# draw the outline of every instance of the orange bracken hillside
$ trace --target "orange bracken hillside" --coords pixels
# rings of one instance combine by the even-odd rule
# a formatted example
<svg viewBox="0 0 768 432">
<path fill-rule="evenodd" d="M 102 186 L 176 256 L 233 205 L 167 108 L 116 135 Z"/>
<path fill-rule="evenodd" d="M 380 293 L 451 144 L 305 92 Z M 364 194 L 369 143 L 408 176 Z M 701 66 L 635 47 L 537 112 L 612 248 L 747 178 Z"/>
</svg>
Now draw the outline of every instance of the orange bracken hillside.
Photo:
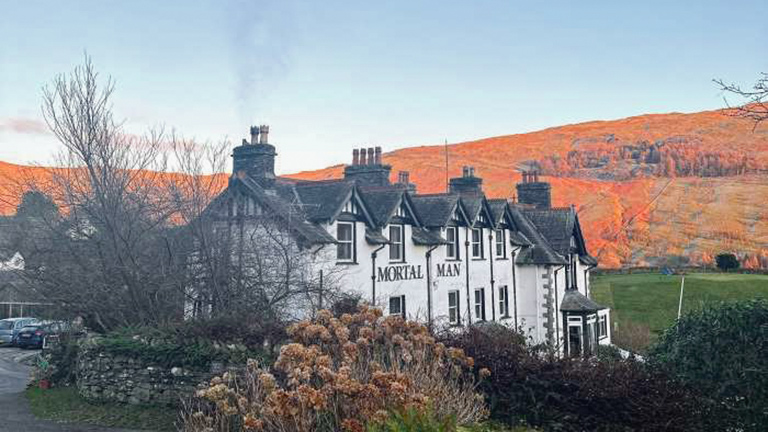
<svg viewBox="0 0 768 432">
<path fill-rule="evenodd" d="M 652 114 L 611 121 L 597 121 L 553 128 L 531 133 L 490 138 L 449 146 L 449 176 L 459 176 L 463 165 L 472 165 L 484 182 L 484 189 L 489 196 L 512 198 L 515 193 L 515 183 L 520 180 L 519 167 L 537 167 L 553 185 L 553 204 L 559 206 L 573 204 L 577 206 L 591 253 L 597 256 L 604 267 L 680 264 L 688 260 L 695 264 L 709 263 L 721 251 L 734 251 L 746 266 L 768 268 L 768 127 L 754 128 L 751 122 L 713 111 L 690 114 Z M 407 148 L 384 154 L 384 162 L 393 165 L 393 178 L 400 169 L 410 171 L 411 179 L 423 194 L 445 190 L 445 148 L 439 145 Z M 321 170 L 297 173 L 288 177 L 304 179 L 325 179 L 342 177 L 343 165 L 338 165 Z"/>
<path fill-rule="evenodd" d="M 557 206 L 576 204 L 590 251 L 604 267 L 670 265 L 710 263 L 716 254 L 725 251 L 735 251 L 747 268 L 768 268 L 768 127 L 753 128 L 753 123 L 714 111 L 689 114 L 653 114 L 612 121 L 597 121 L 553 128 L 531 133 L 489 138 L 449 146 L 449 177 L 459 176 L 463 165 L 472 165 L 484 182 L 484 189 L 489 196 L 511 198 L 515 196 L 515 183 L 521 180 L 519 169 L 524 166 L 538 168 L 553 186 L 553 204 Z M 384 154 L 384 162 L 392 165 L 392 179 L 401 170 L 408 170 L 420 193 L 442 192 L 445 188 L 445 147 L 439 145 L 407 148 Z M 0 214 L 13 214 L 18 203 L 18 191 L 13 191 L 12 179 L 31 175 L 41 181 L 48 175 L 48 169 L 20 166 L 0 162 Z M 317 180 L 342 177 L 343 164 L 288 176 L 292 178 Z M 222 189 L 226 183 L 224 173 L 221 177 Z"/>
</svg>

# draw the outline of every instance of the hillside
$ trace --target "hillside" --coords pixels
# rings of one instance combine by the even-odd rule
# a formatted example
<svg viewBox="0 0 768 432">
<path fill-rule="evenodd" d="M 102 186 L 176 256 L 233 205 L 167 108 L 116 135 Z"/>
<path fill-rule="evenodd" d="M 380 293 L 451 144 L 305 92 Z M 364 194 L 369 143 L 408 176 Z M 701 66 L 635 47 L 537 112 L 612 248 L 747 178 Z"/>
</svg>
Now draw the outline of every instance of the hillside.
<svg viewBox="0 0 768 432">
<path fill-rule="evenodd" d="M 590 250 L 607 267 L 678 264 L 690 259 L 693 264 L 709 263 L 714 255 L 722 251 L 736 251 L 746 266 L 768 268 L 768 127 L 763 126 L 754 130 L 751 122 L 727 116 L 718 111 L 688 114 L 650 114 L 612 121 L 597 121 L 553 128 L 530 133 L 489 138 L 449 145 L 449 176 L 459 176 L 463 165 L 473 165 L 484 180 L 484 190 L 492 197 L 513 197 L 521 166 L 537 166 L 553 185 L 553 204 L 559 206 L 576 204 Z M 400 169 L 410 171 L 411 179 L 422 193 L 439 192 L 445 189 L 445 148 L 439 145 L 407 148 L 384 154 L 384 162 L 393 165 L 393 180 Z M 342 176 L 343 164 L 320 170 L 298 173 L 289 177 L 305 179 L 328 179 Z"/>
<path fill-rule="evenodd" d="M 597 121 L 558 127 L 530 133 L 489 138 L 449 145 L 449 177 L 459 176 L 463 165 L 472 165 L 484 180 L 484 189 L 489 196 L 513 198 L 522 166 L 537 167 L 553 185 L 553 204 L 557 206 L 576 204 L 590 251 L 604 267 L 661 265 L 699 264 L 711 262 L 713 256 L 722 251 L 735 251 L 748 268 L 768 268 L 768 125 L 753 130 L 753 123 L 712 111 L 689 114 L 652 114 L 611 121 Z M 408 170 L 420 193 L 442 192 L 445 188 L 445 160 L 444 145 L 406 148 L 383 154 L 384 162 L 393 165 L 392 178 L 401 170 Z M 12 179 L 31 176 L 39 179 L 47 175 L 45 169 L 26 167 L 0 162 L 0 214 L 12 214 L 18 202 Z M 343 164 L 288 176 L 299 179 L 325 179 L 342 177 Z M 222 174 L 222 188 L 226 183 Z"/>
</svg>

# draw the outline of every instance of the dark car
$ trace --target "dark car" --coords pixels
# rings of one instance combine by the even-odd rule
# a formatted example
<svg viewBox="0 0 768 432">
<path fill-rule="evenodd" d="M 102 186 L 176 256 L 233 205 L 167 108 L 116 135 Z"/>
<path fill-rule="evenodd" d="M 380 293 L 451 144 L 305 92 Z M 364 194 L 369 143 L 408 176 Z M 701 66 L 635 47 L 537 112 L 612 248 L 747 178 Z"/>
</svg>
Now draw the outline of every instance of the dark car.
<svg viewBox="0 0 768 432">
<path fill-rule="evenodd" d="M 66 323 L 60 322 L 50 322 L 46 323 L 39 323 L 22 328 L 16 337 L 16 345 L 22 348 L 43 348 L 46 338 L 57 335 L 66 330 Z"/>
<path fill-rule="evenodd" d="M 38 320 L 34 318 L 26 318 L 21 317 L 17 318 L 11 318 L 0 320 L 0 344 L 5 345 L 14 345 L 19 331 L 24 327 L 38 323 Z"/>
</svg>

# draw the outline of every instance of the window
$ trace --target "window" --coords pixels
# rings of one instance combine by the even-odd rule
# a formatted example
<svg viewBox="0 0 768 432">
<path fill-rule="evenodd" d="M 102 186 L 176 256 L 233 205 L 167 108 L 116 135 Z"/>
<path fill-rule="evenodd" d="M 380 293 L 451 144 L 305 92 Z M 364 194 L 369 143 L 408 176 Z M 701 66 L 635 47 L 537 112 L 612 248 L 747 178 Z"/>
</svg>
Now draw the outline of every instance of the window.
<svg viewBox="0 0 768 432">
<path fill-rule="evenodd" d="M 608 328 L 607 315 L 603 315 L 599 317 L 598 334 L 600 339 L 603 339 L 608 337 Z"/>
<path fill-rule="evenodd" d="M 477 258 L 483 259 L 483 249 L 482 232 L 482 228 L 473 228 L 471 237 L 472 257 Z"/>
<path fill-rule="evenodd" d="M 391 225 L 389 228 L 389 239 L 391 243 L 389 247 L 389 257 L 390 261 L 394 261 L 399 262 L 404 260 L 403 225 Z"/>
<path fill-rule="evenodd" d="M 405 318 L 406 316 L 405 300 L 405 296 L 398 296 L 390 297 L 389 302 L 389 315 L 399 315 Z"/>
<path fill-rule="evenodd" d="M 454 291 L 450 291 L 448 294 L 448 301 L 449 323 L 452 325 L 460 325 L 460 308 L 459 303 L 460 295 L 458 290 Z"/>
<path fill-rule="evenodd" d="M 449 259 L 459 260 L 459 245 L 457 229 L 456 227 L 446 227 L 446 240 L 450 243 L 446 245 L 446 257 Z"/>
<path fill-rule="evenodd" d="M 475 291 L 475 313 L 476 319 L 484 321 L 486 319 L 485 310 L 485 295 L 484 288 L 476 288 Z"/>
<path fill-rule="evenodd" d="M 504 286 L 499 286 L 498 291 L 499 313 L 502 318 L 509 317 L 509 305 L 508 292 L 508 288 L 505 284 Z"/>
<path fill-rule="evenodd" d="M 501 229 L 495 231 L 495 254 L 497 258 L 505 258 L 506 256 L 505 230 Z"/>
<path fill-rule="evenodd" d="M 347 222 L 337 222 L 337 260 L 344 262 L 351 262 L 355 260 L 354 251 L 354 224 Z"/>
</svg>

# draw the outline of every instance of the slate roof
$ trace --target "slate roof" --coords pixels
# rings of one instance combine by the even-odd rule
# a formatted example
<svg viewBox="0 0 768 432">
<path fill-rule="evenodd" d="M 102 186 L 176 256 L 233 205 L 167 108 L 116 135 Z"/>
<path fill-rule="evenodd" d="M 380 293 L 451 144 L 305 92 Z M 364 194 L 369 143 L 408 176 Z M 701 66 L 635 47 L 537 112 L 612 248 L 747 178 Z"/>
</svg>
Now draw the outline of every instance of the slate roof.
<svg viewBox="0 0 768 432">
<path fill-rule="evenodd" d="M 494 226 L 498 226 L 502 222 L 508 203 L 506 199 L 489 199 L 488 202 L 490 208 Z"/>
<path fill-rule="evenodd" d="M 560 308 L 561 312 L 582 312 L 593 313 L 607 308 L 599 304 L 575 290 L 570 289 L 565 291 Z"/>
<path fill-rule="evenodd" d="M 252 179 L 246 176 L 242 178 L 238 178 L 233 181 L 233 184 L 241 183 L 262 205 L 268 206 L 272 214 L 281 215 L 291 229 L 300 237 L 307 241 L 311 244 L 336 243 L 336 239 L 323 228 L 310 222 L 305 219 L 301 209 L 293 206 L 283 198 L 275 194 L 268 193 Z"/>
<path fill-rule="evenodd" d="M 554 265 L 568 264 L 565 258 L 556 252 L 549 244 L 536 227 L 524 214 L 517 206 L 510 205 L 510 214 L 517 228 L 532 245 L 532 246 L 521 249 L 517 262 L 521 264 Z"/>
<path fill-rule="evenodd" d="M 378 231 L 370 228 L 366 228 L 365 233 L 365 238 L 368 243 L 374 245 L 379 245 L 390 244 L 389 240 Z"/>
<path fill-rule="evenodd" d="M 449 242 L 441 237 L 439 234 L 430 231 L 424 228 L 420 228 L 414 227 L 412 230 L 412 239 L 415 244 L 420 245 L 432 246 L 439 245 L 449 244 Z"/>
<path fill-rule="evenodd" d="M 539 232 L 543 235 L 554 250 L 563 255 L 571 254 L 571 238 L 574 232 L 575 216 L 575 212 L 571 207 L 566 208 L 536 209 L 524 209 L 523 212 L 528 219 L 535 225 Z"/>
<path fill-rule="evenodd" d="M 430 195 L 415 195 L 411 197 L 416 211 L 425 227 L 440 227 L 444 226 L 450 221 L 454 209 L 459 202 L 459 196 L 454 194 L 434 194 Z"/>
<path fill-rule="evenodd" d="M 302 206 L 307 218 L 313 222 L 329 221 L 333 219 L 343 204 L 349 197 L 352 193 L 354 186 L 353 182 L 341 180 L 333 180 L 329 181 L 303 182 L 295 184 L 295 190 L 301 202 Z"/>
<path fill-rule="evenodd" d="M 485 199 L 483 195 L 461 195 L 461 201 L 464 205 L 466 212 L 471 224 L 474 224 L 478 217 L 482 209 L 484 200 Z"/>
<path fill-rule="evenodd" d="M 587 254 L 575 211 L 571 208 L 559 208 L 542 210 L 518 204 L 510 204 L 504 199 L 487 199 L 482 195 L 462 195 L 454 193 L 410 195 L 402 188 L 395 186 L 362 186 L 351 180 L 302 181 L 276 181 L 274 190 L 267 191 L 248 176 L 231 178 L 230 187 L 240 184 L 277 215 L 286 215 L 292 230 L 309 243 L 336 243 L 335 239 L 320 223 L 334 220 L 350 197 L 359 195 L 368 225 L 365 234 L 366 241 L 370 244 L 381 245 L 390 243 L 379 229 L 388 223 L 404 199 L 413 209 L 417 224 L 412 230 L 412 241 L 418 245 L 439 245 L 447 243 L 441 236 L 430 228 L 444 227 L 450 222 L 457 206 L 466 215 L 470 223 L 474 222 L 486 204 L 493 227 L 498 226 L 508 213 L 510 226 L 509 241 L 520 248 L 517 262 L 524 265 L 561 265 L 567 263 L 565 255 L 569 253 L 571 235 L 576 234 L 580 262 L 596 266 L 597 260 Z M 213 202 L 225 200 L 224 193 Z"/>
<path fill-rule="evenodd" d="M 367 188 L 361 190 L 361 195 L 363 200 L 367 205 L 376 224 L 381 227 L 387 224 L 397 209 L 404 195 L 404 190 L 397 188 Z"/>
</svg>

